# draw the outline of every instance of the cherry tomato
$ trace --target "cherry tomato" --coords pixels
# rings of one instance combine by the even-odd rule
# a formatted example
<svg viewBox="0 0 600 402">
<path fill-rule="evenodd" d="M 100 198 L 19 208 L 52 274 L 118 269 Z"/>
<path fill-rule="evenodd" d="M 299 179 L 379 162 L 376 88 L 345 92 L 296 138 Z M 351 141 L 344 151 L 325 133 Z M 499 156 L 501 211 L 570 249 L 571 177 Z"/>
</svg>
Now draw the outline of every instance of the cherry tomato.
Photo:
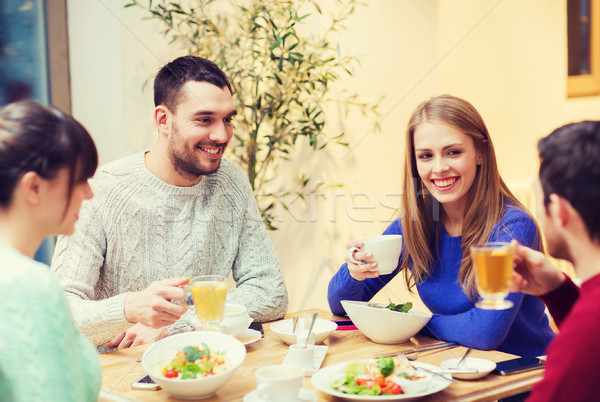
<svg viewBox="0 0 600 402">
<path fill-rule="evenodd" d="M 357 378 L 356 379 L 356 384 L 362 386 L 366 386 L 369 388 L 373 388 L 374 385 L 376 385 L 375 381 L 371 379 Z"/>
<path fill-rule="evenodd" d="M 381 392 L 384 393 L 392 395 L 396 395 L 401 393 L 402 391 L 400 386 L 394 382 L 389 381 L 385 385 L 381 387 Z"/>
<path fill-rule="evenodd" d="M 176 370 L 170 369 L 171 370 L 167 370 L 164 375 L 167 378 L 176 378 L 178 376 L 178 372 Z"/>
</svg>

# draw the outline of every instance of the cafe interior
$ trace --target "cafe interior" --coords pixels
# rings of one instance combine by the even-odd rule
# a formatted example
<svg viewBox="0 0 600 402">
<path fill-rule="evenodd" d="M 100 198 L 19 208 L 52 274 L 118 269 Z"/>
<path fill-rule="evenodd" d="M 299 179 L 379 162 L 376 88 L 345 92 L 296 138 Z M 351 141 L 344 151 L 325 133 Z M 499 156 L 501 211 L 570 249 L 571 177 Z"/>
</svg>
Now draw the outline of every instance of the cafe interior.
<svg viewBox="0 0 600 402">
<path fill-rule="evenodd" d="M 255 191 L 260 206 L 261 193 L 281 191 L 281 202 L 273 208 L 271 236 L 289 294 L 288 318 L 307 310 L 317 312 L 320 319 L 330 319 L 327 285 L 344 260 L 348 240 L 379 234 L 399 215 L 406 126 L 411 113 L 420 102 L 439 94 L 451 94 L 470 101 L 482 115 L 493 139 L 500 173 L 512 192 L 535 215 L 537 202 L 533 186 L 538 170 L 537 141 L 564 123 L 600 119 L 600 1 L 492 0 L 379 0 L 357 5 L 330 40 L 337 54 L 355 57 L 351 74 L 341 74 L 328 91 L 328 98 L 337 99 L 348 93 L 357 94 L 355 99 L 377 110 L 370 113 L 346 112 L 339 102 L 329 102 L 324 110 L 327 135 L 332 138 L 342 133 L 346 147 L 331 141 L 325 148 L 314 151 L 303 137 L 266 175 L 272 178 L 269 185 Z M 165 27 L 144 8 L 129 1 L 30 0 L 0 4 L 0 104 L 30 96 L 71 114 L 89 130 L 97 146 L 101 165 L 153 146 L 157 136 L 153 118 L 152 80 L 158 69 L 170 60 L 189 53 L 188 47 L 164 34 Z M 271 331 L 260 341 L 247 349 L 246 358 L 253 366 L 240 366 L 233 380 L 213 400 L 242 400 L 242 390 L 254 389 L 254 369 L 265 363 L 253 350 L 278 349 L 273 359 L 284 359 L 287 345 Z M 142 352 L 113 357 L 109 364 L 139 365 L 122 381 L 123 372 L 106 374 L 100 400 L 157 400 L 142 391 L 130 393 L 129 380 L 145 372 L 138 361 Z M 394 351 L 397 346 L 372 343 L 359 332 L 335 331 L 329 338 L 329 353 L 336 347 L 336 363 L 343 361 L 349 343 L 369 355 Z M 463 400 L 491 400 L 495 397 L 478 393 L 494 388 L 495 396 L 506 396 L 527 390 L 539 377 L 532 376 L 508 383 L 494 380 L 492 385 L 468 381 Z M 396 277 L 374 297 L 373 302 L 410 301 L 417 310 L 428 312 L 417 293 L 408 292 L 402 275 Z M 318 1 L 323 13 L 308 17 L 297 28 L 304 36 L 320 36 L 327 16 L 339 5 L 337 0 Z M 310 180 L 310 190 L 302 198 L 293 191 L 283 194 L 283 189 L 297 189 L 298 171 Z M 48 238 L 36 258 L 49 264 L 54 239 Z M 554 261 L 570 276 L 577 279 L 568 262 Z M 320 400 L 333 400 L 329 394 L 315 393 Z M 433 356 L 429 363 L 439 364 L 442 358 Z M 491 359 L 496 355 L 474 354 Z M 460 357 L 465 347 L 454 351 Z M 221 13 L 230 12 L 225 4 Z"/>
</svg>

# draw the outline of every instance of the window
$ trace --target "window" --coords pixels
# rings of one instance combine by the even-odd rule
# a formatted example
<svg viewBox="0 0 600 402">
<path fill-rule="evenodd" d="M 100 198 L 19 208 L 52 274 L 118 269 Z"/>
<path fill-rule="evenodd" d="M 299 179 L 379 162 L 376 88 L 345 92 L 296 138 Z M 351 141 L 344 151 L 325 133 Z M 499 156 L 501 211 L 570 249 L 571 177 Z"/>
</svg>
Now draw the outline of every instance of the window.
<svg viewBox="0 0 600 402">
<path fill-rule="evenodd" d="M 67 113 L 71 113 L 70 82 L 69 74 L 67 28 L 66 0 L 20 0 L 18 1 L 0 1 L 0 106 L 18 100 L 31 98 L 46 104 L 52 104 Z M 52 236 L 44 240 L 35 256 L 36 260 L 50 264 L 55 240 Z"/>
<path fill-rule="evenodd" d="M 572 97 L 581 96 L 600 95 L 600 0 L 567 0 L 568 54 L 568 65 L 567 96 Z"/>
<path fill-rule="evenodd" d="M 32 98 L 46 104 L 51 103 L 67 113 L 71 111 L 69 76 L 66 7 L 66 0 L 24 0 L 0 2 L 0 105 L 24 98 Z"/>
</svg>

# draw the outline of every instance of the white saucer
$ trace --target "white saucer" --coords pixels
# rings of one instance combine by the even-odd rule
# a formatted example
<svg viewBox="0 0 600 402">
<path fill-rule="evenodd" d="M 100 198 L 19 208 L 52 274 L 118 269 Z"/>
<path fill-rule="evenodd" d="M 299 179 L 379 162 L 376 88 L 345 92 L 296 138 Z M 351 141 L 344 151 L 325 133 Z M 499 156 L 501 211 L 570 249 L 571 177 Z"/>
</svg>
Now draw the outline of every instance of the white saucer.
<svg viewBox="0 0 600 402">
<path fill-rule="evenodd" d="M 452 373 L 452 376 L 459 379 L 463 379 L 467 380 L 472 379 L 478 379 L 486 376 L 496 368 L 496 363 L 492 361 L 485 359 L 470 357 L 466 357 L 460 365 L 460 368 L 471 369 L 476 371 L 472 373 Z M 443 369 L 449 369 L 458 368 L 457 363 L 461 360 L 458 358 L 453 358 L 441 362 L 440 367 Z"/>
<path fill-rule="evenodd" d="M 243 332 L 235 337 L 241 342 L 245 345 L 251 344 L 261 339 L 262 335 L 259 331 L 252 329 L 248 328 Z"/>
<path fill-rule="evenodd" d="M 322 363 L 326 355 L 328 349 L 328 345 L 315 345 L 314 350 L 313 367 L 309 369 L 305 369 L 305 376 L 310 376 L 320 369 Z M 287 359 L 288 361 L 289 352 L 284 359 L 282 364 L 288 364 Z"/>
<path fill-rule="evenodd" d="M 318 399 L 316 394 L 312 391 L 302 388 L 299 393 L 297 402 L 316 402 Z M 258 394 L 257 390 L 253 390 L 253 391 L 244 396 L 243 402 L 264 402 L 264 399 L 260 398 Z"/>
</svg>

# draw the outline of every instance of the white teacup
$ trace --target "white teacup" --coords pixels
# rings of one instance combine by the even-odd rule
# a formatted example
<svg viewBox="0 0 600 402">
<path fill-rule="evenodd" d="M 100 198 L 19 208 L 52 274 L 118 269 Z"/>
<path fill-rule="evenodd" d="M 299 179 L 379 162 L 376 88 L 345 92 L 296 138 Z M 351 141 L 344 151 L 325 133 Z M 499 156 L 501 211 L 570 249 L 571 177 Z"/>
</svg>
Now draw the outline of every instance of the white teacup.
<svg viewBox="0 0 600 402">
<path fill-rule="evenodd" d="M 362 248 L 353 247 L 348 249 L 347 254 L 348 259 L 357 264 L 361 264 L 364 262 L 353 259 L 356 251 L 368 252 L 372 253 L 373 257 L 365 263 L 377 262 L 378 266 L 376 270 L 383 275 L 392 273 L 397 268 L 402 248 L 402 235 L 378 235 L 358 239 L 363 242 Z"/>
<path fill-rule="evenodd" d="M 227 303 L 225 306 L 224 317 L 223 321 L 219 324 L 220 330 L 224 333 L 234 336 L 241 334 L 253 321 L 251 317 L 249 317 L 246 307 L 242 305 L 238 304 Z"/>
<path fill-rule="evenodd" d="M 298 396 L 303 384 L 304 378 L 304 370 L 299 367 L 288 365 L 270 365 L 258 369 L 255 374 L 258 386 L 257 390 L 259 397 L 266 401 L 281 402 L 296 402 L 299 398 Z"/>
</svg>

